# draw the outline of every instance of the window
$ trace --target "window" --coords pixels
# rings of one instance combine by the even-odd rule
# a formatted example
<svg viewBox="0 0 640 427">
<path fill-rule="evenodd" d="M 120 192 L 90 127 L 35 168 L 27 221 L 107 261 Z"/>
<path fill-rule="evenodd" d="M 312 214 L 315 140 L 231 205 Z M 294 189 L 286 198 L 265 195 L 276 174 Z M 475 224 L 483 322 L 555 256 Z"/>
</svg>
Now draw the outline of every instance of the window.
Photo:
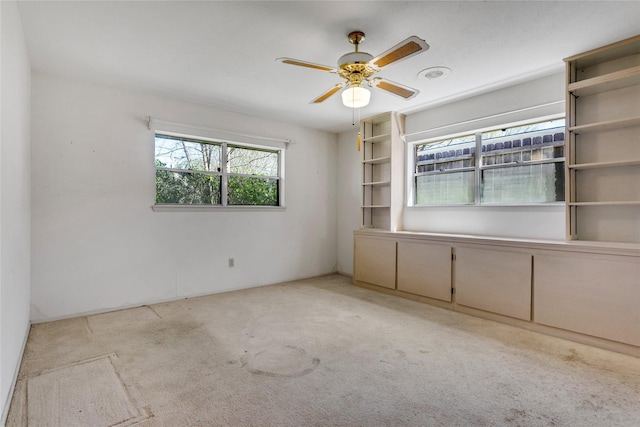
<svg viewBox="0 0 640 427">
<path fill-rule="evenodd" d="M 433 143 L 417 145 L 415 149 L 415 176 L 414 180 L 416 205 L 474 204 L 475 172 L 475 155 L 476 135 L 468 135 L 439 141 Z"/>
<path fill-rule="evenodd" d="M 414 145 L 414 169 L 413 173 L 414 205 L 421 206 L 448 205 L 509 204 L 560 202 L 564 200 L 564 118 L 465 135 Z"/>
<path fill-rule="evenodd" d="M 258 147 L 226 142 L 212 141 L 165 134 L 155 134 L 156 204 L 227 206 L 280 206 L 282 181 L 281 167 L 282 161 L 282 150 L 278 149 Z"/>
<path fill-rule="evenodd" d="M 481 203 L 539 203 L 564 201 L 564 132 L 565 120 L 561 119 L 550 121 L 481 133 L 482 152 L 481 173 Z"/>
</svg>

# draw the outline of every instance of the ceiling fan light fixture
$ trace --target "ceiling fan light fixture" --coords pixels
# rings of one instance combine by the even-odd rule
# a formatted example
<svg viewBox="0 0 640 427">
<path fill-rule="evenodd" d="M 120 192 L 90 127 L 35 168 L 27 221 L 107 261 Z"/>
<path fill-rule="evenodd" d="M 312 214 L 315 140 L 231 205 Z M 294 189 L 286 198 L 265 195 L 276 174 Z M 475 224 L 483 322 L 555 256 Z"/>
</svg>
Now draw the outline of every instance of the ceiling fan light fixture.
<svg viewBox="0 0 640 427">
<path fill-rule="evenodd" d="M 371 94 L 369 90 L 360 86 L 351 86 L 342 92 L 342 99 L 343 103 L 346 107 L 353 108 L 360 108 L 368 105 L 370 98 Z"/>
<path fill-rule="evenodd" d="M 369 105 L 370 91 L 362 87 L 365 83 L 370 87 L 375 87 L 406 100 L 411 99 L 418 95 L 419 91 L 383 78 L 371 78 L 382 68 L 425 51 L 429 49 L 429 45 L 423 40 L 415 36 L 409 37 L 376 57 L 374 57 L 368 53 L 359 51 L 359 45 L 364 40 L 365 34 L 360 31 L 352 31 L 348 36 L 349 42 L 354 45 L 354 51 L 343 55 L 339 59 L 337 68 L 286 57 L 277 58 L 277 61 L 287 64 L 299 66 L 337 74 L 345 80 L 341 83 L 337 84 L 314 99 L 310 104 L 319 104 L 346 87 L 342 94 L 343 105 L 355 109 Z"/>
</svg>

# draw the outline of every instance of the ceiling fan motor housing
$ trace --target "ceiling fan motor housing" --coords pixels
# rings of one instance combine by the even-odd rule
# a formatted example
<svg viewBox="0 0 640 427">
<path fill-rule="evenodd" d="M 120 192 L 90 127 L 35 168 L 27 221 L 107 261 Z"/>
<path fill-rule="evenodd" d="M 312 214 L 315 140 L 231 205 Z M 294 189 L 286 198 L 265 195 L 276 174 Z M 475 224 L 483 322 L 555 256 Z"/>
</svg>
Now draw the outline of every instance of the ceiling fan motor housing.
<svg viewBox="0 0 640 427">
<path fill-rule="evenodd" d="M 341 67 L 345 65 L 352 64 L 365 64 L 374 58 L 371 54 L 364 52 L 350 52 L 345 54 L 339 58 L 338 62 L 338 66 Z"/>
<path fill-rule="evenodd" d="M 375 68 L 369 63 L 373 58 L 373 56 L 365 52 L 350 52 L 340 57 L 338 61 L 339 75 L 348 80 L 352 86 L 359 86 L 364 80 L 368 79 L 379 70 Z"/>
</svg>

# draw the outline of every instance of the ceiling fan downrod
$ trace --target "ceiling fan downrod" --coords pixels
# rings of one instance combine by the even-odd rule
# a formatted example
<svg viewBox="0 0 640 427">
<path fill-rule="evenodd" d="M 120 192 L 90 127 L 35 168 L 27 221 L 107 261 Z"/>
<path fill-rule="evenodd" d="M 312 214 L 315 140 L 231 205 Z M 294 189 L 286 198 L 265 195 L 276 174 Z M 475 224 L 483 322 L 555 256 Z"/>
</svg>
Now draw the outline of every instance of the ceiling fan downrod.
<svg viewBox="0 0 640 427">
<path fill-rule="evenodd" d="M 350 43 L 355 45 L 355 52 L 358 52 L 358 47 L 361 42 L 365 40 L 365 35 L 363 32 L 359 31 L 354 31 L 350 33 L 349 32 L 348 39 Z"/>
</svg>

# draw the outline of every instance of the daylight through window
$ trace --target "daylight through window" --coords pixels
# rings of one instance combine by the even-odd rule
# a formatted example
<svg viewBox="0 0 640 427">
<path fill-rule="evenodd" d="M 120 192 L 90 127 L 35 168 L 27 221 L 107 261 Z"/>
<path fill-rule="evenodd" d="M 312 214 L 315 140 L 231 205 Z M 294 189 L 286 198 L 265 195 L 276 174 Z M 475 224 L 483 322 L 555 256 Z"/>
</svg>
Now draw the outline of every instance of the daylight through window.
<svg viewBox="0 0 640 427">
<path fill-rule="evenodd" d="M 462 136 L 414 145 L 414 170 L 413 175 L 414 205 L 421 206 L 447 205 L 510 204 L 546 203 L 564 201 L 564 142 L 565 120 L 562 118 Z"/>
<path fill-rule="evenodd" d="M 234 206 L 280 206 L 280 198 L 282 182 L 281 165 L 282 151 L 277 149 L 256 147 L 233 143 L 209 141 L 156 133 L 155 142 L 156 191 L 156 205 L 187 205 Z"/>
</svg>

